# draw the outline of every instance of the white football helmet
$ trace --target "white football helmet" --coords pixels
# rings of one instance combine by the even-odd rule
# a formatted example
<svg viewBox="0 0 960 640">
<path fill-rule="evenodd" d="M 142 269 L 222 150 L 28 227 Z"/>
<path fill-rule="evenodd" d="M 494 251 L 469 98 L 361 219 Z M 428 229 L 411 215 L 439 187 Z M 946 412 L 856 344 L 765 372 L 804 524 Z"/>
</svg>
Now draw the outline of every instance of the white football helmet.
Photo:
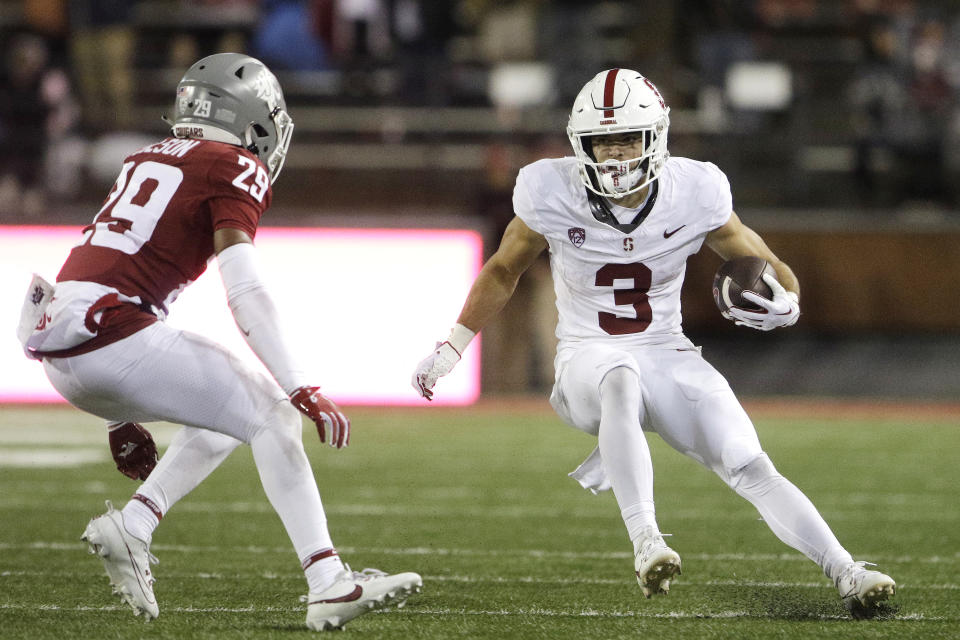
<svg viewBox="0 0 960 640">
<path fill-rule="evenodd" d="M 581 180 L 588 190 L 602 197 L 618 199 L 639 191 L 656 180 L 668 157 L 667 142 L 670 110 L 654 84 L 638 72 L 627 69 L 615 68 L 601 72 L 588 82 L 576 97 L 568 124 L 567 133 L 577 159 Z M 643 153 L 636 158 L 598 162 L 592 148 L 592 140 L 595 136 L 640 132 L 643 136 Z"/>
<path fill-rule="evenodd" d="M 199 138 L 243 146 L 259 157 L 266 166 L 272 183 L 276 180 L 283 166 L 293 131 L 293 122 L 287 111 L 282 89 L 273 73 L 260 61 L 247 55 L 232 53 L 220 53 L 203 58 L 189 68 L 178 85 L 174 112 L 172 134 L 179 138 Z"/>
</svg>

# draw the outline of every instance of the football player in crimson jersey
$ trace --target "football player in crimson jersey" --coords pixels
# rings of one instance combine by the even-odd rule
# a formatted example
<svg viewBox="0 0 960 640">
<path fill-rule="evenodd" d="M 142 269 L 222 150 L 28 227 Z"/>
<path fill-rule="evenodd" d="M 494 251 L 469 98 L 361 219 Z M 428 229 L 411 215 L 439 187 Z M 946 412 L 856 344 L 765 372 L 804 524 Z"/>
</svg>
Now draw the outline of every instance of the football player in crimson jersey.
<svg viewBox="0 0 960 640">
<path fill-rule="evenodd" d="M 598 437 L 598 447 L 571 476 L 593 491 L 612 488 L 634 547 L 636 576 L 645 596 L 666 592 L 681 568 L 681 557 L 665 543 L 655 518 L 652 465 L 643 430 L 654 431 L 672 446 L 714 471 L 736 492 L 754 504 L 776 536 L 820 565 L 855 614 L 872 608 L 895 592 L 894 580 L 853 560 L 803 493 L 779 474 L 761 447 L 755 429 L 724 378 L 701 357 L 700 350 L 681 333 L 680 292 L 687 258 L 705 244 L 722 257 L 759 256 L 774 266 L 778 277 L 766 279 L 774 292 L 771 300 L 753 296 L 761 311 L 734 308 L 730 312 L 736 323 L 762 331 L 794 324 L 799 316 L 799 284 L 793 273 L 733 211 L 730 187 L 724 174 L 713 164 L 667 155 L 669 111 L 655 85 L 636 71 L 610 68 L 588 82 L 575 100 L 567 129 L 575 157 L 542 160 L 520 169 L 513 196 L 514 215 L 496 252 L 483 267 L 448 338 L 417 366 L 411 383 L 429 401 L 438 378 L 450 372 L 471 340 L 511 298 L 519 277 L 545 249 L 549 251 L 558 309 L 556 380 L 550 403 L 570 425 Z"/>
<path fill-rule="evenodd" d="M 281 171 L 293 128 L 279 83 L 260 61 L 241 54 L 219 54 L 199 60 L 186 73 L 177 88 L 171 136 L 128 156 L 106 201 L 64 263 L 37 328 L 24 337 L 27 354 L 41 360 L 52 385 L 73 405 L 111 421 L 111 445 L 121 471 L 145 481 L 121 511 L 112 509 L 90 521 L 82 537 L 102 559 L 115 591 L 138 613 L 153 619 L 160 611 L 152 587 L 150 540 L 161 518 L 242 443 L 250 445 L 265 492 L 282 521 L 304 568 L 310 592 L 306 625 L 315 630 L 336 628 L 373 608 L 405 597 L 422 585 L 417 573 L 350 572 L 334 549 L 316 483 L 301 441 L 301 412 L 315 422 L 321 440 L 340 450 L 350 443 L 350 420 L 311 381 L 281 332 L 279 317 L 259 272 L 253 241 L 261 217 L 271 204 L 273 182 Z M 247 342 L 272 375 L 272 380 L 252 369 L 212 340 L 167 326 L 162 320 L 179 292 L 200 276 L 215 255 L 232 313 Z M 185 425 L 151 472 L 155 450 L 150 436 L 138 423 L 161 420 Z"/>
</svg>

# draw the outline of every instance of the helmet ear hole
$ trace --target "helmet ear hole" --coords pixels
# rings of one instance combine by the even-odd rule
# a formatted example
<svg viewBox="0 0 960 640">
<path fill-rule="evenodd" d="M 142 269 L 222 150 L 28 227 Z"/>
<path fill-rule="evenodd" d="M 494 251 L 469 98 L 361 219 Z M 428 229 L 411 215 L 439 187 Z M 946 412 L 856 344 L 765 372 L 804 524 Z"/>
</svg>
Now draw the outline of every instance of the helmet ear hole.
<svg viewBox="0 0 960 640">
<path fill-rule="evenodd" d="M 270 135 L 263 126 L 258 123 L 254 123 L 253 126 L 254 133 L 259 137 L 266 137 Z"/>
</svg>

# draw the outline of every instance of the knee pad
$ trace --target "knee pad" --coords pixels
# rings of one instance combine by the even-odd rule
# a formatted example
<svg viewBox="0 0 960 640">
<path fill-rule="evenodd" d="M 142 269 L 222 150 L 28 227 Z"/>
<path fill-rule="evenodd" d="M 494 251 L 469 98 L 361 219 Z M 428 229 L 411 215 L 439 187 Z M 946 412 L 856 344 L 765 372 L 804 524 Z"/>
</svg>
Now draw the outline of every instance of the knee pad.
<svg viewBox="0 0 960 640">
<path fill-rule="evenodd" d="M 267 411 L 258 428 L 258 432 L 268 431 L 286 440 L 294 440 L 299 444 L 302 438 L 302 421 L 300 412 L 288 401 L 279 401 L 273 403 Z"/>
<path fill-rule="evenodd" d="M 638 392 L 638 385 L 640 378 L 640 374 L 636 367 L 628 364 L 619 364 L 608 371 L 603 377 L 600 384 L 601 393 L 606 392 L 612 393 L 623 396 L 632 392 Z"/>
<path fill-rule="evenodd" d="M 762 453 L 746 464 L 738 469 L 727 471 L 729 485 L 735 490 L 742 493 L 761 491 L 772 482 L 776 481 L 781 477 L 767 455 Z"/>
</svg>

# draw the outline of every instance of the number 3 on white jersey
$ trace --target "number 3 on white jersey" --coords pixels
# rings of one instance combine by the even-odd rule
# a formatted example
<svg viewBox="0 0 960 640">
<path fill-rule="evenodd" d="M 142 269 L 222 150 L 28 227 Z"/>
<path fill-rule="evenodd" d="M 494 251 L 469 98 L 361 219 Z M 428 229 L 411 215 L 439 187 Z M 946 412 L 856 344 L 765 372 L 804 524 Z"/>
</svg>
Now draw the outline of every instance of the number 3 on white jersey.
<svg viewBox="0 0 960 640">
<path fill-rule="evenodd" d="M 238 161 L 240 165 L 246 167 L 243 172 L 236 177 L 232 182 L 233 185 L 244 191 L 249 192 L 252 197 L 261 202 L 269 186 L 269 179 L 267 174 L 263 167 L 259 165 L 252 159 L 242 155 L 238 155 Z M 256 171 L 253 184 L 247 184 L 246 181 Z"/>
</svg>

